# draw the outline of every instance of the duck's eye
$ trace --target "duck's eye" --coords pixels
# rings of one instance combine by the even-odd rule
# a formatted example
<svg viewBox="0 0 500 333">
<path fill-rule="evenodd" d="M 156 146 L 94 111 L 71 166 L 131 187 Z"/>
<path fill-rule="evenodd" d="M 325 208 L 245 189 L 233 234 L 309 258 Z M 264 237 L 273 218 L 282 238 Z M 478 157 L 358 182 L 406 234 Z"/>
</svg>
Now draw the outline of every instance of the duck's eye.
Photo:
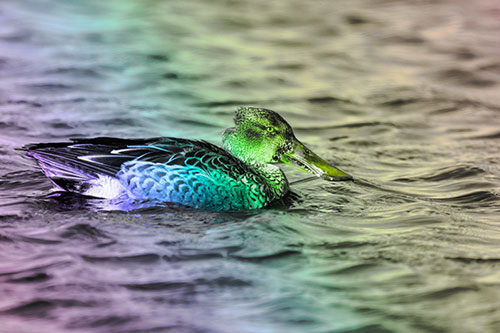
<svg viewBox="0 0 500 333">
<path fill-rule="evenodd" d="M 272 133 L 276 130 L 272 127 L 267 127 L 267 132 Z"/>
</svg>

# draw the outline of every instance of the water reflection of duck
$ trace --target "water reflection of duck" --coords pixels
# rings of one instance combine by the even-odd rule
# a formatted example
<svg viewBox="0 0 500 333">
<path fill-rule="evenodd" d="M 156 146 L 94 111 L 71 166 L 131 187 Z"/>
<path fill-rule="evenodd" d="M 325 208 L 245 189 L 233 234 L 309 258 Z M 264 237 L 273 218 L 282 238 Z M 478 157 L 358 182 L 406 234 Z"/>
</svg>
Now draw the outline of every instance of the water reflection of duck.
<svg viewBox="0 0 500 333">
<path fill-rule="evenodd" d="M 24 147 L 30 157 L 36 160 L 44 173 L 57 187 L 63 190 L 102 198 L 132 200 L 147 200 L 178 203 L 195 208 L 218 210 L 258 209 L 285 195 L 289 189 L 288 182 L 282 170 L 273 164 L 280 162 L 288 163 L 328 180 L 349 180 L 351 176 L 330 165 L 296 139 L 291 127 L 277 112 L 261 108 L 243 107 L 236 112 L 235 127 L 227 129 L 223 134 L 223 149 L 205 141 L 167 137 L 144 139 L 124 139 L 112 138 L 74 139 L 70 142 L 33 144 Z"/>
</svg>

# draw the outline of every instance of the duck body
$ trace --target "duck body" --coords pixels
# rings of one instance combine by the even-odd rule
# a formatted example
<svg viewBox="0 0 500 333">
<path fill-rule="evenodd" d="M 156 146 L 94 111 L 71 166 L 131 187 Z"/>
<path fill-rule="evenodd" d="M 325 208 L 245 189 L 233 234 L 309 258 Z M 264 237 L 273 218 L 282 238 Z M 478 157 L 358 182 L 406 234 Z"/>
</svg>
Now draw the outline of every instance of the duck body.
<svg viewBox="0 0 500 333">
<path fill-rule="evenodd" d="M 47 144 L 37 144 L 26 146 L 27 154 L 37 161 L 47 177 L 61 190 L 110 199 L 129 200 L 142 200 L 177 203 L 199 209 L 222 210 L 258 209 L 266 206 L 271 202 L 284 196 L 288 191 L 288 183 L 282 171 L 276 166 L 259 164 L 249 165 L 218 146 L 205 141 L 168 137 L 144 139 L 122 139 L 101 137 L 92 139 L 74 139 L 70 142 Z"/>
<path fill-rule="evenodd" d="M 257 209 L 265 207 L 275 200 L 283 198 L 289 190 L 288 180 L 276 163 L 287 163 L 330 181 L 353 179 L 349 175 L 329 164 L 301 143 L 295 136 L 290 125 L 276 112 L 264 108 L 244 107 L 236 110 L 235 127 L 226 129 L 223 135 L 223 149 L 206 141 L 167 137 L 144 139 L 124 139 L 105 137 L 86 139 L 73 139 L 69 142 L 32 144 L 24 147 L 27 155 L 36 161 L 46 176 L 61 190 L 126 202 L 133 200 L 176 203 L 195 208 L 219 211 Z"/>
</svg>

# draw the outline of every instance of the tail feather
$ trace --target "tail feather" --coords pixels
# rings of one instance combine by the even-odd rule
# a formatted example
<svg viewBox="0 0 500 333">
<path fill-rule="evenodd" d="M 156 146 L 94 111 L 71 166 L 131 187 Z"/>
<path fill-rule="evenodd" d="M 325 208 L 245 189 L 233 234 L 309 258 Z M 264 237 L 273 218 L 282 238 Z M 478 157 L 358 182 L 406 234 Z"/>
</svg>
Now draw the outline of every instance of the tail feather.
<svg viewBox="0 0 500 333">
<path fill-rule="evenodd" d="M 27 155 L 36 161 L 42 171 L 52 182 L 57 187 L 62 190 L 82 193 L 87 190 L 91 181 L 103 176 L 115 176 L 124 160 L 123 156 L 120 160 L 118 155 L 117 160 L 110 163 L 111 156 L 106 156 L 108 163 L 98 161 L 98 155 L 87 155 L 90 153 L 96 153 L 90 151 L 89 147 L 82 148 L 76 147 L 71 147 L 72 143 L 57 143 L 55 144 L 34 144 L 23 147 Z"/>
<path fill-rule="evenodd" d="M 94 188 L 98 188 L 98 193 L 108 193 L 102 189 L 111 183 L 111 188 L 116 189 L 121 188 L 111 180 L 115 180 L 125 162 L 140 161 L 160 165 L 177 166 L 182 168 L 190 167 L 191 160 L 201 161 L 203 156 L 212 156 L 218 153 L 226 153 L 219 148 L 203 141 L 173 138 L 125 139 L 103 137 L 87 139 L 72 139 L 68 142 L 31 144 L 22 148 L 28 156 L 36 161 L 44 173 L 55 185 L 63 190 L 82 193 L 97 193 Z"/>
<path fill-rule="evenodd" d="M 58 188 L 65 191 L 82 192 L 85 190 L 85 184 L 90 180 L 96 178 L 93 174 L 86 172 L 81 168 L 79 168 L 70 165 L 69 161 L 63 157 L 50 152 L 42 151 L 34 151 L 26 153 L 36 161 L 47 178 Z"/>
</svg>

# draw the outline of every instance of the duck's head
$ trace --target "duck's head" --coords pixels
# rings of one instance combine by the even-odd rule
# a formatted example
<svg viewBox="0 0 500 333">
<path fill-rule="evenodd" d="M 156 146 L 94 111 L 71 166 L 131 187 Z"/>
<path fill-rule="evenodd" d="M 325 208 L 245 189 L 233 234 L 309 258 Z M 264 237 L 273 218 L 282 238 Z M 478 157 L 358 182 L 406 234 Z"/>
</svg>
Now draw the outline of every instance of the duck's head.
<svg viewBox="0 0 500 333">
<path fill-rule="evenodd" d="M 290 125 L 277 113 L 271 110 L 261 108 L 247 107 L 242 107 L 237 110 L 234 120 L 236 126 L 225 130 L 223 137 L 223 145 L 225 149 L 235 156 L 249 164 L 257 163 L 260 164 L 277 163 L 282 162 L 289 164 L 328 180 L 347 180 L 352 179 L 352 177 L 335 167 L 331 165 L 309 149 L 296 138 Z"/>
</svg>

